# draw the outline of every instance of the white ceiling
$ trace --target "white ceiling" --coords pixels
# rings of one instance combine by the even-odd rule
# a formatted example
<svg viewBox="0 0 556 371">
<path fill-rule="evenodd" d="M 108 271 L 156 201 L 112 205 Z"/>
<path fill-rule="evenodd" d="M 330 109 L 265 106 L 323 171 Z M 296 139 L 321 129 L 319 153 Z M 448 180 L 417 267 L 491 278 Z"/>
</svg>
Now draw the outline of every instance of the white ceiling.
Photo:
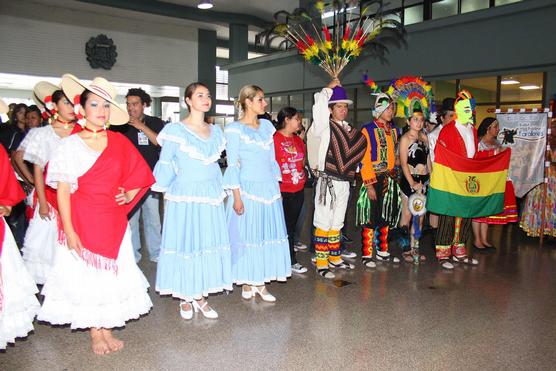
<svg viewBox="0 0 556 371">
<path fill-rule="evenodd" d="M 274 13 L 283 10 L 292 11 L 299 6 L 299 0 L 213 0 L 214 7 L 211 10 L 207 10 L 208 13 L 212 10 L 217 11 L 245 14 L 257 16 L 268 21 L 272 21 Z M 196 7 L 199 2 L 198 0 L 163 0 L 166 2 L 178 4 L 192 7 Z"/>
</svg>

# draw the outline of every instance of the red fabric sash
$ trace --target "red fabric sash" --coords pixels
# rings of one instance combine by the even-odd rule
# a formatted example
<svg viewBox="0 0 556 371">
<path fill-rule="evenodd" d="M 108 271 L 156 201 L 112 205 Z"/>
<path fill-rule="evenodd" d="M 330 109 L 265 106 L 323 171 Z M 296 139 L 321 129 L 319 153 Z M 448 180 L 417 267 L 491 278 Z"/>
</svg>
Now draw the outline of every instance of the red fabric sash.
<svg viewBox="0 0 556 371">
<path fill-rule="evenodd" d="M 127 215 L 155 181 L 151 169 L 138 151 L 126 137 L 119 133 L 107 131 L 107 146 L 90 169 L 78 179 L 78 190 L 71 195 L 71 214 L 73 226 L 83 245 L 81 256 L 88 264 L 98 268 L 117 272 L 116 260 L 128 223 Z M 119 206 L 115 200 L 119 187 L 123 187 L 126 191 L 140 188 L 141 190 L 131 203 Z"/>
<path fill-rule="evenodd" d="M 57 198 L 57 190 L 45 184 L 44 185 L 45 197 L 49 205 L 53 208 L 51 217 L 53 217 L 56 219 L 58 227 L 58 243 L 63 244 L 65 240 L 65 236 L 62 223 L 59 214 Z M 34 215 L 38 202 L 38 198 L 36 190 L 33 195 L 33 202 L 32 207 L 28 207 L 26 211 L 26 215 L 28 220 L 32 219 Z M 70 135 L 76 134 L 83 130 L 81 125 L 75 123 Z M 45 166 L 43 173 L 43 179 L 47 179 L 48 166 L 48 162 Z"/>
</svg>

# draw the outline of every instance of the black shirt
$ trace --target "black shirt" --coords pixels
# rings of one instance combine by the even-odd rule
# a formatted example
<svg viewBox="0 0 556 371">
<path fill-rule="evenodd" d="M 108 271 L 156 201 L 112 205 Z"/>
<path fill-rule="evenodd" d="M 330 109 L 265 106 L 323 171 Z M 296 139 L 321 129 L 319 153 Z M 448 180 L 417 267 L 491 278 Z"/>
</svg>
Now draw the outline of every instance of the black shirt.
<svg viewBox="0 0 556 371">
<path fill-rule="evenodd" d="M 0 144 L 2 144 L 8 153 L 10 153 L 16 150 L 25 136 L 26 132 L 21 130 L 15 125 L 5 123 L 0 125 Z"/>
<path fill-rule="evenodd" d="M 140 131 L 131 125 L 126 124 L 119 126 L 111 126 L 110 130 L 122 133 L 124 135 L 134 144 L 146 161 L 152 170 L 159 159 L 160 153 L 160 146 L 154 145 L 143 132 Z M 158 134 L 164 126 L 164 122 L 160 118 L 144 115 L 144 122 L 147 127 Z"/>
</svg>

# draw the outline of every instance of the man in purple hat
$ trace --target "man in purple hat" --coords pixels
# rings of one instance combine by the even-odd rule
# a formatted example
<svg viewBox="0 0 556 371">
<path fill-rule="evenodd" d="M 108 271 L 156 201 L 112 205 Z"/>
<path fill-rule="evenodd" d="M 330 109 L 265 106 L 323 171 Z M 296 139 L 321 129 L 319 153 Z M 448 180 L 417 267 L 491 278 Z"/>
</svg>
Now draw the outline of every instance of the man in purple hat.
<svg viewBox="0 0 556 371">
<path fill-rule="evenodd" d="M 315 190 L 315 208 L 313 224 L 315 228 L 313 240 L 315 246 L 317 271 L 320 276 L 331 279 L 336 277 L 330 269 L 354 269 L 353 265 L 342 261 L 340 249 L 340 231 L 344 224 L 345 213 L 347 208 L 350 189 L 350 182 L 354 179 L 356 170 L 361 161 L 366 150 L 367 143 L 360 131 L 354 128 L 345 120 L 348 113 L 348 106 L 353 103 L 347 96 L 345 89 L 341 85 L 337 78 L 331 81 L 328 85 L 314 95 L 315 102 L 313 106 L 313 123 L 307 132 L 308 157 L 309 163 L 318 178 Z"/>
</svg>

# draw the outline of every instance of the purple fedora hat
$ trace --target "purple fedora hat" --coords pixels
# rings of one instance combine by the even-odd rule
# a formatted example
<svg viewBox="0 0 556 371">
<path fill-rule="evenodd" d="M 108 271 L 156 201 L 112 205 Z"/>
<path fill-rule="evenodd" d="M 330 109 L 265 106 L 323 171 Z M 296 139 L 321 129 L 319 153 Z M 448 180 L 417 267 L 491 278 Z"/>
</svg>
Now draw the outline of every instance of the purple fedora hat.
<svg viewBox="0 0 556 371">
<path fill-rule="evenodd" d="M 330 98 L 328 103 L 330 104 L 337 103 L 346 103 L 349 105 L 353 104 L 353 101 L 349 99 L 345 90 L 342 86 L 337 86 L 333 88 L 333 92 L 331 98 Z"/>
</svg>

